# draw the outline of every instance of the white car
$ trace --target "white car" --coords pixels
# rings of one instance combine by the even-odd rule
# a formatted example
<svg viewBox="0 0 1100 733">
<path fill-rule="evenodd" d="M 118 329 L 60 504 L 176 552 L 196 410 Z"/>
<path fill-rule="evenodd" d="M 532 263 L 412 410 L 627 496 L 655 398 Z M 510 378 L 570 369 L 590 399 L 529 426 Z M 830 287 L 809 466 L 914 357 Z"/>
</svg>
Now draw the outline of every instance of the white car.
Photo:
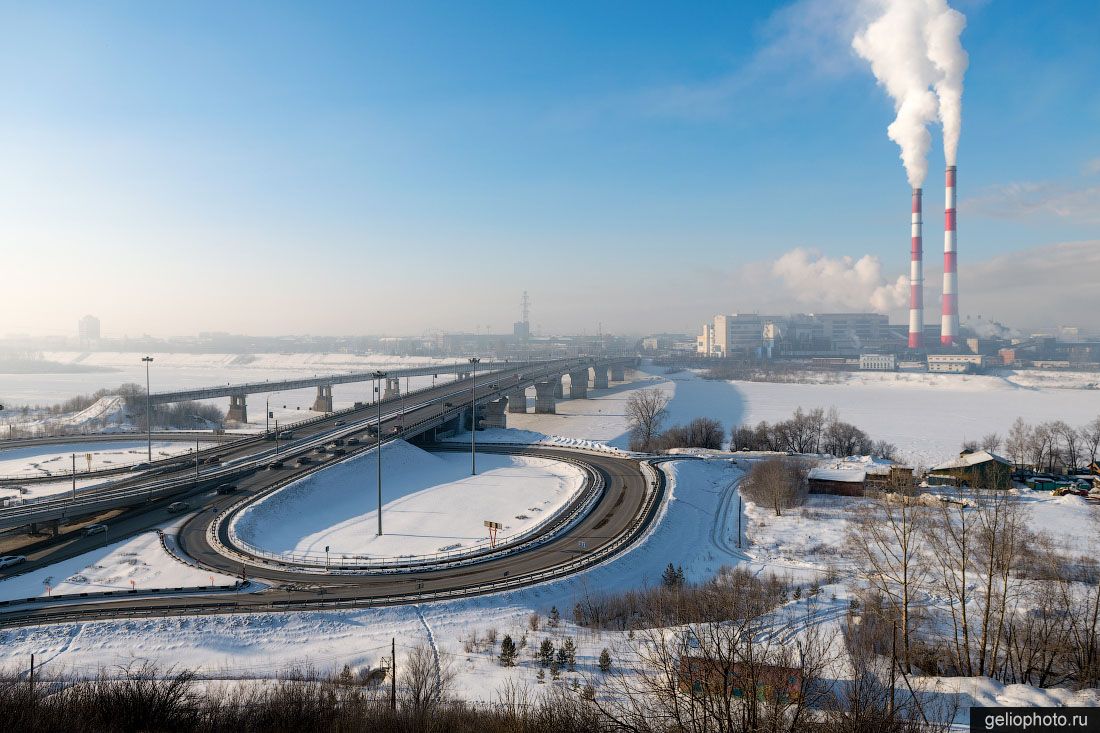
<svg viewBox="0 0 1100 733">
<path fill-rule="evenodd" d="M 4 568 L 16 565 L 25 562 L 27 558 L 25 556 L 17 555 L 10 556 L 4 556 L 0 557 L 0 568 Z"/>
</svg>

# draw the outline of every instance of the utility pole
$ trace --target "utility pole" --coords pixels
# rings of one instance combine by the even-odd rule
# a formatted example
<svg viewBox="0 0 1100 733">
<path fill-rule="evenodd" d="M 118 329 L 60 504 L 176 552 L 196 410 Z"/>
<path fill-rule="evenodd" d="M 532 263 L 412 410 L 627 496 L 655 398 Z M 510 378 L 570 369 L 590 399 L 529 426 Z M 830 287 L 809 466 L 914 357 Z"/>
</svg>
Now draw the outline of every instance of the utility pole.
<svg viewBox="0 0 1100 733">
<path fill-rule="evenodd" d="M 742 499 L 740 495 L 738 497 L 738 532 L 737 545 L 739 549 L 742 547 Z"/>
<path fill-rule="evenodd" d="M 154 358 L 150 356 L 144 356 L 141 361 L 145 363 L 147 376 L 146 408 L 147 416 L 147 461 L 152 462 L 151 447 L 151 430 L 152 426 L 151 419 L 151 405 L 150 382 L 150 374 L 149 367 Z"/>
<path fill-rule="evenodd" d="M 376 381 L 375 390 L 375 398 L 377 411 L 376 432 L 377 493 L 377 535 L 381 537 L 383 533 L 382 524 L 382 482 L 381 449 L 382 432 L 381 427 L 381 380 L 387 377 L 387 373 L 380 371 L 375 371 L 373 375 Z"/>
<path fill-rule="evenodd" d="M 35 660 L 35 656 L 32 652 L 31 656 L 29 676 L 29 689 L 31 702 L 32 706 L 34 702 L 34 682 Z"/>
<path fill-rule="evenodd" d="M 72 496 L 74 503 L 76 499 L 76 457 L 74 452 L 72 455 Z"/>
<path fill-rule="evenodd" d="M 471 475 L 476 475 L 476 432 L 477 422 L 475 384 L 476 386 L 476 370 L 481 358 L 472 357 L 468 359 L 473 369 L 471 377 Z"/>
<path fill-rule="evenodd" d="M 396 711 L 396 668 L 395 645 L 395 638 L 391 636 L 391 710 Z"/>
</svg>

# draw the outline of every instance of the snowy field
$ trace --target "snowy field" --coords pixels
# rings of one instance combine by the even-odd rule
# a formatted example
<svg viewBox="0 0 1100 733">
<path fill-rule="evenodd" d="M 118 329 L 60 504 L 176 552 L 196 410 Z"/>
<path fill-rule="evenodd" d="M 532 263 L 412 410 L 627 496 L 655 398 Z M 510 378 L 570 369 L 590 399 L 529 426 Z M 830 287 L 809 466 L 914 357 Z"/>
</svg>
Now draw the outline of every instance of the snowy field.
<svg viewBox="0 0 1100 733">
<path fill-rule="evenodd" d="M 0 601 L 50 595 L 55 596 L 84 593 L 135 589 L 142 591 L 159 588 L 189 587 L 215 585 L 232 585 L 237 579 L 187 565 L 166 553 L 156 532 L 151 531 L 114 543 L 42 569 L 0 581 Z"/>
<path fill-rule="evenodd" d="M 148 456 L 146 441 L 80 442 L 0 449 L 0 477 L 12 477 L 63 476 L 72 474 L 72 455 L 76 455 L 76 469 L 78 473 L 136 465 L 147 460 Z M 194 453 L 195 443 L 184 441 L 152 441 L 153 460 Z M 200 450 L 215 445 L 209 442 L 200 442 Z"/>
<path fill-rule="evenodd" d="M 478 475 L 470 476 L 470 455 L 464 452 L 432 454 L 402 441 L 385 445 L 382 454 L 383 476 L 383 536 L 377 536 L 377 489 L 376 454 L 372 450 L 288 485 L 244 510 L 232 524 L 236 535 L 250 546 L 273 554 L 307 555 L 324 559 L 325 547 L 330 545 L 332 557 L 350 553 L 378 558 L 460 552 L 484 545 L 488 538 L 484 520 L 503 523 L 498 540 L 532 530 L 565 506 L 583 486 L 584 476 L 580 469 L 567 463 L 534 457 L 478 454 Z"/>
<path fill-rule="evenodd" d="M 337 671 L 346 664 L 356 669 L 379 666 L 393 635 L 397 638 L 398 665 L 415 646 L 430 648 L 457 671 L 453 695 L 492 703 L 505 683 L 518 682 L 539 693 L 538 665 L 533 652 L 546 637 L 559 646 L 569 636 L 577 642 L 577 672 L 563 672 L 563 683 L 591 681 L 600 691 L 602 680 L 596 662 L 601 649 L 609 647 L 618 665 L 631 656 L 634 643 L 624 633 L 583 629 L 570 622 L 570 608 L 586 595 L 656 585 L 667 563 L 681 565 L 689 580 L 706 580 L 725 565 L 747 564 L 751 568 L 776 572 L 803 583 L 821 579 L 834 559 L 845 528 L 845 498 L 815 496 L 807 506 L 778 518 L 764 509 L 745 504 L 743 549 L 737 548 L 737 481 L 742 474 L 743 461 L 715 459 L 678 461 L 667 466 L 671 478 L 668 502 L 649 536 L 624 555 L 575 576 L 508 593 L 472 599 L 382 609 L 133 620 L 122 623 L 94 622 L 0 631 L 0 663 L 18 663 L 33 653 L 46 660 L 46 671 L 94 672 L 99 669 L 150 659 L 161 665 L 200 668 L 206 675 L 261 678 L 309 665 L 321 671 Z M 958 696 L 962 707 L 956 722 L 964 724 L 968 705 L 1046 704 L 1100 704 L 1095 691 L 1040 690 L 1022 685 L 1005 685 L 986 679 L 931 678 L 916 684 Z M 791 600 L 776 613 L 776 633 L 798 635 L 813 612 L 812 621 L 836 636 L 847 608 L 846 588 L 838 584 L 824 586 L 817 606 L 811 609 L 806 600 Z M 516 668 L 502 668 L 496 662 L 500 638 L 507 633 L 521 645 Z M 557 628 L 546 627 L 546 616 L 553 606 L 561 610 L 562 622 Z M 530 631 L 527 620 L 533 611 L 543 616 L 539 632 Z"/>
</svg>

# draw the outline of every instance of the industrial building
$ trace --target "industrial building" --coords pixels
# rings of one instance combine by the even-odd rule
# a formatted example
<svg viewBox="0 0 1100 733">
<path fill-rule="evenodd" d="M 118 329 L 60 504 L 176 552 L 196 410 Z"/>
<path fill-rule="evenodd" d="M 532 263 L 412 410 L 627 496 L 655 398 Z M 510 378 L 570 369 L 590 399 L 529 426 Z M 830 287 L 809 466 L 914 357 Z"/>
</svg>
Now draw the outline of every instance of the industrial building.
<svg viewBox="0 0 1100 733">
<path fill-rule="evenodd" d="M 985 365 L 985 357 L 980 354 L 928 354 L 927 359 L 928 372 L 941 373 L 974 373 L 982 370 Z"/>
<path fill-rule="evenodd" d="M 839 313 L 797 314 L 785 316 L 740 313 L 714 316 L 712 322 L 704 324 L 697 339 L 697 354 L 721 358 L 737 355 L 748 356 L 809 356 L 829 352 L 849 353 L 854 357 L 864 348 L 891 345 L 894 336 L 889 328 L 887 315 L 872 313 Z"/>
<path fill-rule="evenodd" d="M 860 370 L 869 371 L 897 371 L 897 357 L 893 354 L 860 354 Z"/>
</svg>

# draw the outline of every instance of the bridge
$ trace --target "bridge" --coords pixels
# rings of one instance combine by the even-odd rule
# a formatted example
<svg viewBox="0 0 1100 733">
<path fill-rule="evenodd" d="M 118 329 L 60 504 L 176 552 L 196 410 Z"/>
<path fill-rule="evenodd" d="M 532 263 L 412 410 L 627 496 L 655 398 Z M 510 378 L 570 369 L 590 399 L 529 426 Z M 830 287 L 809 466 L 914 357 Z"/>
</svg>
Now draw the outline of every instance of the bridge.
<svg viewBox="0 0 1100 733">
<path fill-rule="evenodd" d="M 148 400 L 151 405 L 158 405 L 228 397 L 230 401 L 227 420 L 231 422 L 247 422 L 247 395 L 288 391 L 313 387 L 317 387 L 317 396 L 311 410 L 318 412 L 333 412 L 332 390 L 334 385 L 370 381 L 381 378 L 385 380 L 383 399 L 400 396 L 400 381 L 402 377 L 454 375 L 457 380 L 469 378 L 474 373 L 488 373 L 520 367 L 537 367 L 567 362 L 574 363 L 579 359 L 508 361 L 484 361 L 473 363 L 467 359 L 453 364 L 440 364 L 402 369 L 317 375 L 303 378 L 221 385 L 193 389 L 150 393 Z M 606 388 L 609 369 L 613 380 L 621 380 L 623 366 L 634 361 L 633 357 L 605 357 L 601 358 L 588 358 L 595 373 L 593 387 Z M 583 397 L 588 383 L 587 377 L 575 369 L 576 382 L 583 385 L 571 390 L 571 397 Z M 536 412 L 553 412 L 551 398 L 543 397 Z M 560 386 L 554 390 L 557 398 L 563 397 Z"/>
<path fill-rule="evenodd" d="M 473 373 L 471 363 L 455 365 L 457 380 L 412 391 L 401 400 L 395 392 L 386 392 L 374 403 L 331 412 L 294 424 L 295 438 L 284 445 L 277 458 L 289 460 L 300 458 L 338 438 L 360 437 L 361 448 L 347 451 L 348 457 L 381 442 L 397 439 L 431 442 L 464 429 L 506 427 L 506 414 L 527 412 L 526 390 L 533 386 L 536 392 L 535 413 L 553 413 L 558 399 L 565 399 L 563 377 L 570 376 L 569 399 L 587 398 L 590 374 L 593 389 L 607 389 L 610 381 L 623 381 L 626 369 L 636 365 L 636 357 L 579 357 L 537 362 L 495 363 L 493 371 Z M 34 532 L 43 523 L 56 535 L 65 522 L 122 507 L 132 507 L 189 494 L 228 481 L 240 481 L 265 467 L 280 449 L 262 436 L 253 436 L 219 446 L 216 466 L 205 469 L 186 458 L 167 461 L 120 481 L 23 502 L 0 509 L 0 531 L 29 525 Z M 417 368 L 421 374 L 440 373 L 430 368 Z M 274 383 L 256 383 L 266 388 Z M 292 474 L 301 470 L 287 467 Z"/>
</svg>

